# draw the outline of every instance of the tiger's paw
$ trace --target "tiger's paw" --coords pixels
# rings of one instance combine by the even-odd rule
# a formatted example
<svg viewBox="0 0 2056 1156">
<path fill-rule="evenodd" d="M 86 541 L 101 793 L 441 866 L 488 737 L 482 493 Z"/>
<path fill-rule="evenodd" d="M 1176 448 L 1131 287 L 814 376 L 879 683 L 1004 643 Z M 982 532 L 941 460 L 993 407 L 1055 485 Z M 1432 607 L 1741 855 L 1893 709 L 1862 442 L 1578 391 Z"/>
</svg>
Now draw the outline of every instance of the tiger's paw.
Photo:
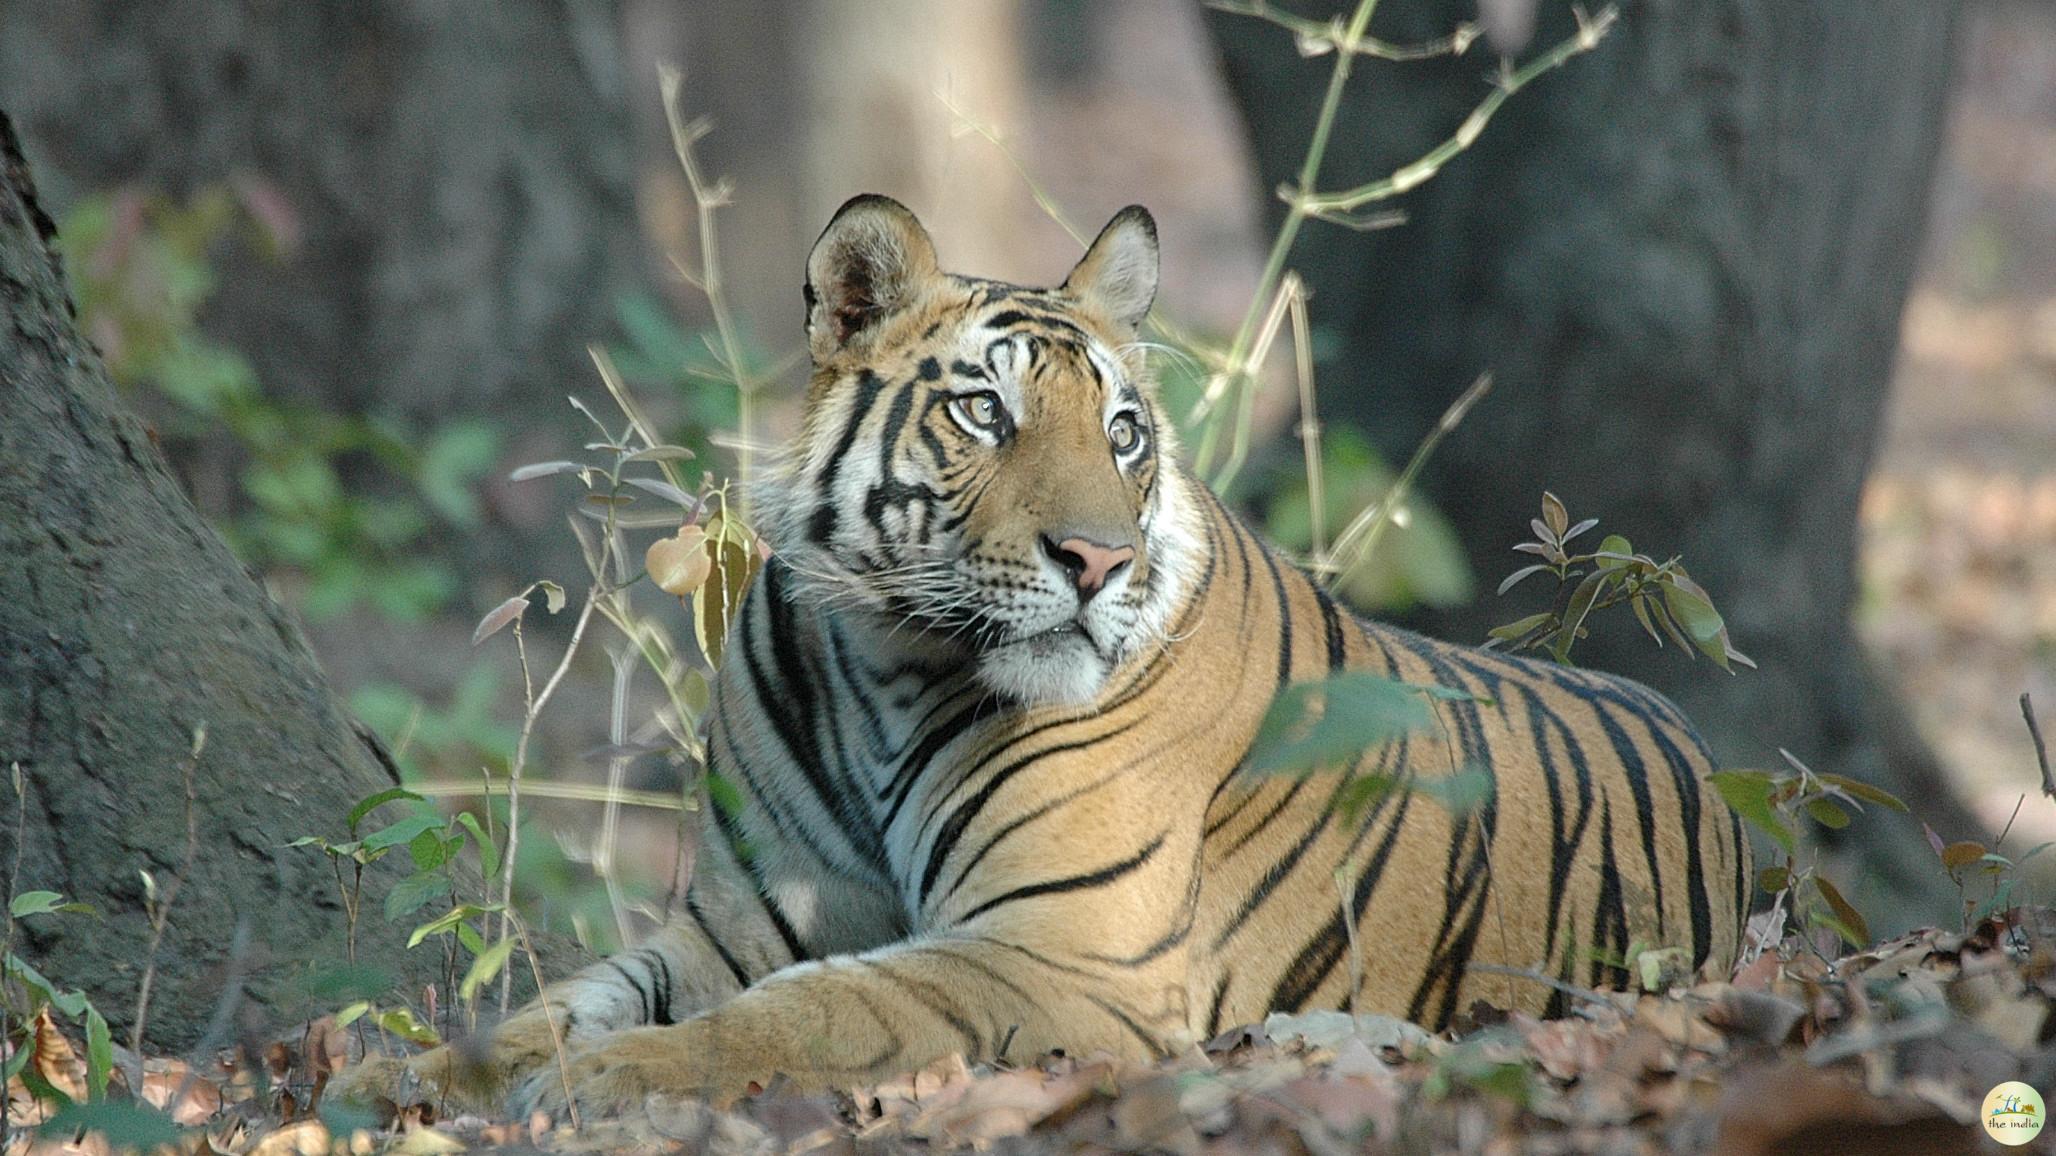
<svg viewBox="0 0 2056 1156">
<path fill-rule="evenodd" d="M 568 1122 L 574 1103 L 581 1121 L 640 1111 L 650 1095 L 705 1095 L 715 1090 L 690 1061 L 690 1045 L 676 1026 L 636 1028 L 618 1031 L 569 1048 L 562 1068 L 551 1062 L 530 1073 L 510 1097 L 509 1106 L 513 1119 L 526 1119 L 539 1112 L 559 1123 Z"/>
<path fill-rule="evenodd" d="M 460 1111 L 488 1111 L 507 1088 L 532 1071 L 554 1068 L 556 1044 L 546 1017 L 530 1009 L 513 1016 L 490 1036 L 447 1044 L 407 1057 L 369 1055 L 339 1072 L 327 1094 L 343 1103 L 376 1104 L 381 1098 L 401 1107 L 422 1103 L 433 1105 L 439 1114 Z"/>
<path fill-rule="evenodd" d="M 470 1065 L 450 1046 L 441 1046 L 420 1054 L 403 1058 L 371 1054 L 339 1071 L 326 1093 L 332 1102 L 372 1105 L 383 1100 L 398 1108 L 427 1102 L 441 1114 L 480 1108 L 490 1101 L 476 1081 L 465 1078 Z"/>
</svg>

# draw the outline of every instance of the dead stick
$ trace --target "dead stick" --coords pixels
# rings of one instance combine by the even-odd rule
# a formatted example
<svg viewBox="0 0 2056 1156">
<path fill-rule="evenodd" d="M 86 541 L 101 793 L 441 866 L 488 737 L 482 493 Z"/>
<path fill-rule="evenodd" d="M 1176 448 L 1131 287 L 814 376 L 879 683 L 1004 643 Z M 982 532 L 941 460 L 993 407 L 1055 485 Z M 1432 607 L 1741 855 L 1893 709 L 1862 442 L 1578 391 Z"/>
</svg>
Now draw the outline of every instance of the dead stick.
<svg viewBox="0 0 2056 1156">
<path fill-rule="evenodd" d="M 2027 691 L 2020 695 L 2020 707 L 2035 749 L 2045 795 L 2056 799 L 2056 776 L 2052 776 L 2049 754 L 2032 705 L 2031 696 Z"/>
</svg>

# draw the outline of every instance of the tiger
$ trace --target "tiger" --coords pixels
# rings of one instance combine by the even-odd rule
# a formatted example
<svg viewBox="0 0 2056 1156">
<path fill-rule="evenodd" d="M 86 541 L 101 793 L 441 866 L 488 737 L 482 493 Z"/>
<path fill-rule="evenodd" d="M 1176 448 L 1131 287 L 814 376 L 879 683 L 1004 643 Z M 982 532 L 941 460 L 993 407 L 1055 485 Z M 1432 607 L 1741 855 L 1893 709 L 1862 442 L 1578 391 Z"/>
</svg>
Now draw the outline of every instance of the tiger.
<svg viewBox="0 0 2056 1156">
<path fill-rule="evenodd" d="M 808 256 L 804 296 L 812 370 L 799 431 L 756 492 L 769 555 L 739 608 L 718 673 L 705 737 L 708 775 L 731 788 L 712 806 L 679 912 L 647 941 L 559 982 L 501 1026 L 474 1068 L 445 1048 L 406 1061 L 417 1077 L 509 1088 L 516 1113 L 619 1112 L 658 1094 L 729 1097 L 782 1076 L 804 1087 L 855 1087 L 958 1054 L 973 1062 L 1024 1062 L 1050 1052 L 1163 1058 L 1271 1013 L 1323 1009 L 1384 1013 L 1439 1031 L 1476 1000 L 1548 1017 L 1582 986 L 1625 988 L 1633 945 L 1676 947 L 1709 972 L 1732 965 L 1747 914 L 1751 854 L 1738 819 L 1709 785 L 1710 752 L 1684 716 L 1659 694 L 1615 676 L 1442 642 L 1355 616 L 1245 523 L 1184 464 L 1140 335 L 1160 278 L 1156 222 L 1140 205 L 1116 213 L 1060 285 L 1045 290 L 941 271 L 929 232 L 901 203 L 865 194 L 838 209 Z M 1359 670 L 1432 689 L 1436 727 L 1373 742 L 1331 774 L 1253 776 L 1246 767 L 1259 730 L 1284 687 Z M 1488 780 L 1474 807 L 1441 806 L 1429 788 L 1468 768 Z M 1348 783 L 1374 773 L 1396 784 L 1353 812 L 1337 803 Z"/>
</svg>

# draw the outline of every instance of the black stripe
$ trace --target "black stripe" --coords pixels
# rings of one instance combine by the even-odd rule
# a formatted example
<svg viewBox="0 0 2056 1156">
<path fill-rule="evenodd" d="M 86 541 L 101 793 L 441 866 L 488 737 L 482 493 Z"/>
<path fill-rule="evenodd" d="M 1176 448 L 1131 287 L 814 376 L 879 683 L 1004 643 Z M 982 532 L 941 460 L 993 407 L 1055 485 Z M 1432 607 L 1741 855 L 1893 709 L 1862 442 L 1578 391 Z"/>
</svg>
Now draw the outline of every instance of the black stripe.
<svg viewBox="0 0 2056 1156">
<path fill-rule="evenodd" d="M 1114 1018 L 1141 1043 L 1154 1059 L 1166 1059 L 1170 1054 L 1156 1037 L 1147 1031 L 1117 1006 L 1087 991 L 1086 998 Z"/>
<path fill-rule="evenodd" d="M 850 409 L 850 416 L 821 472 L 815 479 L 813 489 L 821 498 L 810 522 L 809 537 L 816 542 L 825 543 L 835 530 L 837 514 L 834 504 L 834 483 L 844 460 L 854 444 L 858 431 L 885 382 L 868 368 L 858 373 L 858 394 Z"/>
<path fill-rule="evenodd" d="M 1656 817 L 1645 765 L 1631 738 L 1608 709 L 1605 700 L 1594 697 L 1589 700 L 1594 714 L 1610 743 L 1621 766 L 1635 806 L 1642 849 L 1650 874 L 1659 940 L 1666 935 L 1665 907 L 1661 869 L 1655 834 Z"/>
<path fill-rule="evenodd" d="M 1043 757 L 1087 748 L 1115 738 L 1131 729 L 1136 723 L 1131 721 L 1103 735 L 1094 735 L 1049 747 L 1013 762 L 993 773 L 976 793 L 950 812 L 931 846 L 918 891 L 916 907 L 925 908 L 940 870 L 969 825 L 1008 780 Z"/>
<path fill-rule="evenodd" d="M 1209 1039 L 1218 1035 L 1221 1030 L 1220 1021 L 1224 1006 L 1225 999 L 1231 980 L 1231 973 L 1224 968 L 1213 995 L 1207 1019 L 1206 1033 Z"/>
<path fill-rule="evenodd" d="M 859 958 L 858 962 L 902 988 L 914 999 L 943 1020 L 960 1035 L 964 1043 L 964 1055 L 975 1061 L 983 1057 L 984 1049 L 983 1039 L 974 1026 L 962 1016 L 954 1006 L 946 1006 L 947 995 L 928 982 L 901 975 L 877 960 Z"/>
<path fill-rule="evenodd" d="M 1627 989 L 1628 979 L 1624 956 L 1628 945 L 1628 925 L 1619 873 L 1613 850 L 1614 844 L 1609 800 L 1602 788 L 1601 796 L 1600 867 L 1601 884 L 1594 911 L 1593 938 L 1589 985 L 1596 988 L 1610 985 L 1619 990 Z M 1609 953 L 1622 959 L 1622 963 L 1609 963 L 1600 957 Z"/>
<path fill-rule="evenodd" d="M 608 958 L 602 962 L 615 971 L 637 996 L 641 1012 L 638 1024 L 649 1024 L 652 1019 L 652 1011 L 649 994 L 644 988 L 617 958 Z"/>
<path fill-rule="evenodd" d="M 1021 900 L 1047 895 L 1103 887 L 1144 866 L 1163 845 L 1166 835 L 1160 834 L 1135 855 L 1095 871 L 1019 887 L 981 903 L 955 922 L 959 924 L 969 923 L 984 914 L 1003 905 Z"/>
<path fill-rule="evenodd" d="M 685 903 L 687 912 L 698 926 L 723 963 L 741 987 L 746 988 L 752 983 L 749 973 L 727 949 L 713 932 L 694 898 L 689 893 Z"/>
</svg>

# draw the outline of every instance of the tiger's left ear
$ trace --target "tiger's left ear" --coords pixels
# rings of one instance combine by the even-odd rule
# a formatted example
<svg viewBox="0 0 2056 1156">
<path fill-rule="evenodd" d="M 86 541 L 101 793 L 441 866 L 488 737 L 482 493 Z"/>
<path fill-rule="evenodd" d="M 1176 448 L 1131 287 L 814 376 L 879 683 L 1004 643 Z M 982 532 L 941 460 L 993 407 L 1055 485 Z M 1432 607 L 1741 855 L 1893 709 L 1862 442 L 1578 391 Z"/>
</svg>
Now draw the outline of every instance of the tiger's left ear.
<svg viewBox="0 0 2056 1156">
<path fill-rule="evenodd" d="M 1139 330 L 1154 300 L 1159 278 L 1159 251 L 1155 223 L 1149 211 L 1139 205 L 1130 205 L 1115 214 L 1065 280 L 1062 289 L 1133 333 Z"/>
</svg>

